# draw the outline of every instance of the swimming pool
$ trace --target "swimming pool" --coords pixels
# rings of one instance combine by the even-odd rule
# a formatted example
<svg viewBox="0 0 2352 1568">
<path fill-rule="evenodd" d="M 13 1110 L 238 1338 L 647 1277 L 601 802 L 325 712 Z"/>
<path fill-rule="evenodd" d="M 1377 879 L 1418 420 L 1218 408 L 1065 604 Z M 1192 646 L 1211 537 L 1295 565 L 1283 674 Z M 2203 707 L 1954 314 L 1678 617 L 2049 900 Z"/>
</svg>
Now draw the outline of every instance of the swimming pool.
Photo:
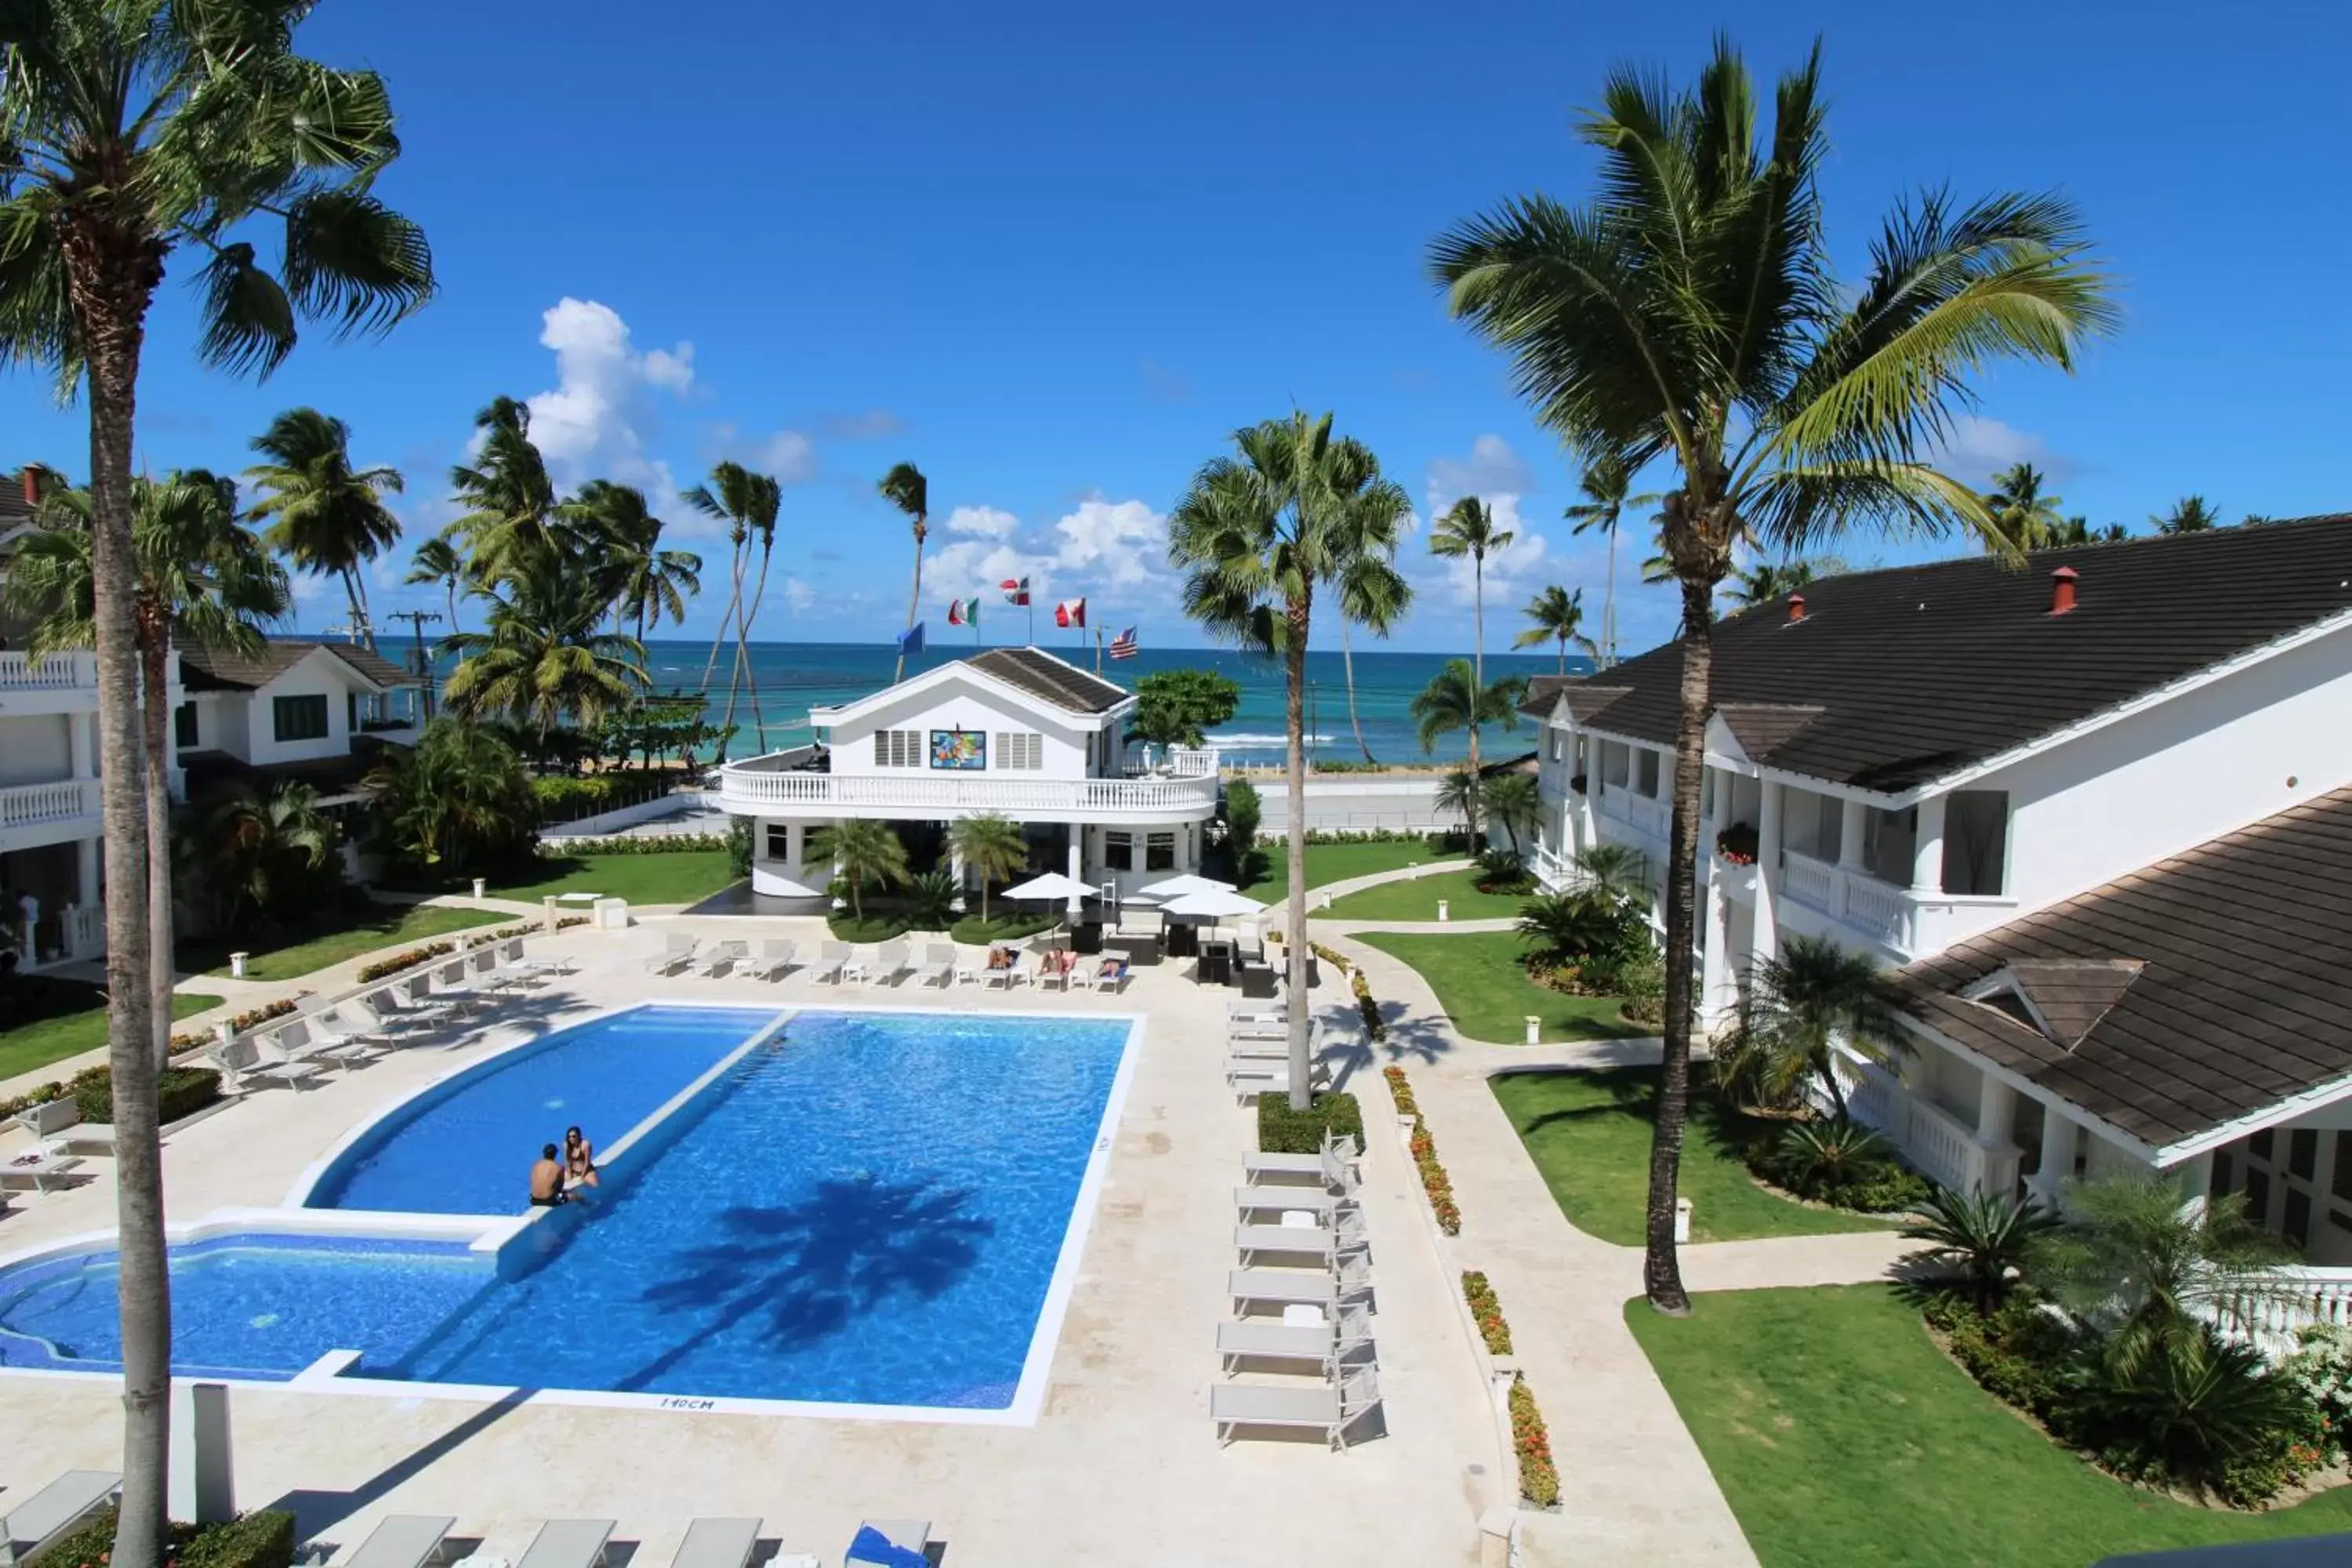
<svg viewBox="0 0 2352 1568">
<path fill-rule="evenodd" d="M 642 1008 L 524 1048 L 429 1090 L 353 1140 L 312 1184 L 309 1225 L 370 1222 L 359 1210 L 479 1214 L 518 1208 L 513 1127 L 552 1118 L 617 1134 L 635 1105 L 675 1101 L 583 1203 L 538 1214 L 495 1244 L 228 1235 L 173 1247 L 174 1359 L 184 1370 L 286 1379 L 332 1350 L 360 1352 L 332 1381 L 402 1393 L 421 1384 L 565 1391 L 606 1401 L 698 1406 L 751 1401 L 1032 1420 L 1115 1117 L 1134 1020 L 873 1010 L 798 1012 L 762 1039 L 774 1011 Z M 106 1369 L 115 1352 L 110 1253 L 85 1253 L 0 1270 L 0 1364 Z M 678 1092 L 736 1050 L 743 1053 L 688 1097 Z M 658 1042 L 634 1055 L 619 1043 L 635 1028 Z M 495 1163 L 474 1155 L 484 1142 L 502 1148 Z"/>
</svg>

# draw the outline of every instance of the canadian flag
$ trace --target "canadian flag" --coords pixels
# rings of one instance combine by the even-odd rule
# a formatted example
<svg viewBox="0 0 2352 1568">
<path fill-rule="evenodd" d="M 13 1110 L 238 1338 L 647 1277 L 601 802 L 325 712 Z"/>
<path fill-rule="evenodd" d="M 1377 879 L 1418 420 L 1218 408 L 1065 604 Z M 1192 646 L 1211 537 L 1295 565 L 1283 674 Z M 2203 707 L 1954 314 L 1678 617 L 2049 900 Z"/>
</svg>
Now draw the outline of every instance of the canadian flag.
<svg viewBox="0 0 2352 1568">
<path fill-rule="evenodd" d="M 1055 611 L 1055 619 L 1057 626 L 1065 628 L 1083 628 L 1087 623 L 1087 601 L 1083 598 L 1057 602 Z"/>
</svg>

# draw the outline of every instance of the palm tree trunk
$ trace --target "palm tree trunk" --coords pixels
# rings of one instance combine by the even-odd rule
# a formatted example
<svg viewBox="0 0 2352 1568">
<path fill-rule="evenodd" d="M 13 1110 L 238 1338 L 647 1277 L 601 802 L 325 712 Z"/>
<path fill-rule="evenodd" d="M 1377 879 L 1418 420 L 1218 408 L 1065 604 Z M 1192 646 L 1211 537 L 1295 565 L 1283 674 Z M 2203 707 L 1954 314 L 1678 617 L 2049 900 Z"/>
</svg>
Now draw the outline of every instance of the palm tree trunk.
<svg viewBox="0 0 2352 1568">
<path fill-rule="evenodd" d="M 1823 1055 L 1820 1068 L 1826 1088 L 1832 1100 L 1836 1119 L 1841 1122 L 1850 1120 L 1850 1110 L 1841 1084 L 1836 1075 L 1833 1047 Z"/>
<path fill-rule="evenodd" d="M 122 1483 L 117 1537 L 110 1561 L 121 1568 L 156 1568 L 164 1532 L 169 1438 L 170 1320 L 146 919 L 137 902 L 148 882 L 133 596 L 137 586 L 130 513 L 135 386 L 145 311 L 162 268 L 152 247 L 119 235 L 72 226 L 67 237 L 68 279 L 82 342 L 89 396 L 95 640 L 99 683 L 108 938 L 109 1063 L 114 1100 L 120 1310 L 124 1410 Z"/>
<path fill-rule="evenodd" d="M 374 630 L 369 618 L 364 590 L 357 566 L 345 568 L 343 573 L 350 608 L 349 618 L 352 627 L 353 639 L 372 652 L 376 651 Z"/>
<path fill-rule="evenodd" d="M 1376 761 L 1363 737 L 1359 718 L 1353 675 L 1349 621 L 1343 616 L 1341 623 L 1341 638 L 1349 715 L 1354 737 L 1366 763 L 1370 764 Z"/>
<path fill-rule="evenodd" d="M 1712 637 L 1711 584 L 1685 578 L 1682 663 L 1666 879 L 1664 1044 L 1650 1171 L 1645 1230 L 1644 1281 L 1646 1297 L 1656 1310 L 1673 1316 L 1687 1315 L 1691 1307 L 1680 1276 L 1675 1233 L 1679 1163 L 1687 1125 L 1696 904 L 1696 870 L 1704 762 L 1703 748 L 1711 673 Z"/>
<path fill-rule="evenodd" d="M 721 725 L 715 761 L 721 764 L 725 763 L 729 740 L 728 731 L 732 727 L 742 672 L 740 629 L 742 622 L 742 577 L 748 560 L 748 552 L 740 548 L 734 552 L 731 567 L 732 585 L 729 613 L 738 629 L 737 638 L 738 646 L 736 661 L 731 665 L 728 699 Z M 720 635 L 723 640 L 728 633 L 723 623 Z M 716 649 L 714 646 L 713 659 L 715 664 Z"/>
<path fill-rule="evenodd" d="M 713 678 L 719 650 L 727 641 L 729 626 L 735 614 L 736 599 L 731 595 L 730 603 L 723 612 L 720 626 L 714 637 L 699 690 L 706 699 Z M 735 592 L 740 595 L 740 562 L 741 545 L 736 544 L 730 553 L 730 574 L 736 585 Z"/>
<path fill-rule="evenodd" d="M 914 526 L 915 563 L 907 629 L 910 632 L 917 624 L 919 612 L 922 553 L 925 533 L 922 521 L 919 518 Z M 894 670 L 894 685 L 903 679 L 906 656 L 902 646 Z"/>
<path fill-rule="evenodd" d="M 1483 554 L 1474 554 L 1474 674 L 1479 693 L 1484 691 L 1483 670 Z M 1474 709 L 1474 738 L 1475 714 Z"/>
<path fill-rule="evenodd" d="M 1565 673 L 1565 652 L 1568 642 L 1567 635 L 1563 633 L 1557 640 L 1558 660 L 1558 674 L 1564 679 Z"/>
<path fill-rule="evenodd" d="M 168 703 L 169 626 L 163 625 L 147 627 L 142 638 L 145 828 L 148 843 L 147 919 L 151 951 L 149 960 L 152 1047 L 158 1069 L 168 1064 L 173 985 L 175 979 L 168 777 L 169 713 Z"/>
<path fill-rule="evenodd" d="M 772 539 L 762 549 L 758 580 L 748 611 L 739 621 L 739 653 L 761 752 L 767 751 L 763 717 L 757 692 L 755 669 L 748 651 L 748 625 L 756 617 L 764 598 L 764 585 L 772 552 Z"/>
<path fill-rule="evenodd" d="M 1312 601 L 1303 594 L 1285 606 L 1287 625 L 1286 715 L 1287 844 L 1286 851 L 1288 878 L 1286 958 L 1288 962 L 1286 1026 L 1290 1077 L 1289 1103 L 1292 1110 L 1302 1111 L 1310 1108 L 1309 1005 L 1307 966 L 1308 956 L 1305 854 L 1306 842 L 1305 664 Z"/>
<path fill-rule="evenodd" d="M 1616 520 L 1612 514 L 1607 531 L 1608 548 L 1603 611 L 1601 657 L 1596 662 L 1598 668 L 1606 668 L 1613 665 L 1615 655 L 1614 572 L 1617 543 Z"/>
</svg>

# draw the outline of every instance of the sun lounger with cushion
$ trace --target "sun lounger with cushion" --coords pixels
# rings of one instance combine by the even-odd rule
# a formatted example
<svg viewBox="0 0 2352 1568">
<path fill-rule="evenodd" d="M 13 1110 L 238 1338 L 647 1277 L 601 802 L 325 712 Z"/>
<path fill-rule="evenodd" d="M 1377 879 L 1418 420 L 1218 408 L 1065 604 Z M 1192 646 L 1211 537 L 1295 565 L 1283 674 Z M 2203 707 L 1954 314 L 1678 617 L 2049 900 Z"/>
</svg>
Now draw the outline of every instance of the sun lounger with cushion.
<svg viewBox="0 0 2352 1568">
<path fill-rule="evenodd" d="M 617 1521 L 611 1520 L 553 1520 L 543 1524 L 518 1564 L 518 1568 L 603 1568 L 607 1544 Z"/>
<path fill-rule="evenodd" d="M 1345 1251 L 1369 1253 L 1363 1227 L 1359 1222 L 1338 1229 L 1276 1224 L 1256 1224 L 1238 1226 L 1234 1237 L 1242 1265 L 1253 1266 L 1262 1255 L 1270 1254 L 1293 1259 L 1308 1258 L 1328 1262 Z"/>
<path fill-rule="evenodd" d="M 242 1039 L 225 1047 L 217 1046 L 206 1049 L 205 1058 L 226 1075 L 232 1086 L 241 1090 L 250 1083 L 280 1083 L 297 1091 L 310 1085 L 323 1069 L 318 1062 L 267 1061 L 261 1058 L 258 1047 L 249 1039 Z"/>
<path fill-rule="evenodd" d="M 1250 1307 L 1307 1305 L 1324 1308 L 1328 1313 L 1337 1306 L 1341 1286 L 1329 1270 L 1319 1268 L 1241 1268 L 1230 1271 L 1228 1289 L 1236 1315 L 1244 1315 Z"/>
<path fill-rule="evenodd" d="M 781 979 L 795 961 L 796 944 L 789 939 L 768 939 L 762 942 L 760 957 L 738 965 L 738 972 L 752 977 L 773 981 Z"/>
<path fill-rule="evenodd" d="M 685 965 L 693 960 L 698 942 L 691 934 L 675 933 L 666 935 L 662 950 L 645 960 L 644 970 L 649 973 L 667 973 Z"/>
<path fill-rule="evenodd" d="M 1213 1385 L 1211 1393 L 1212 1414 L 1221 1446 L 1233 1442 L 1237 1428 L 1258 1427 L 1322 1430 L 1329 1446 L 1345 1450 L 1349 1429 L 1380 1402 L 1376 1378 L 1370 1368 L 1351 1371 L 1339 1384 L 1252 1384 L 1228 1383 Z"/>
<path fill-rule="evenodd" d="M 1234 1189 L 1236 1213 L 1244 1215 L 1299 1211 L 1314 1214 L 1328 1223 L 1334 1215 L 1360 1212 L 1353 1194 L 1336 1194 L 1318 1187 L 1249 1185 Z"/>
<path fill-rule="evenodd" d="M 745 1568 L 756 1546 L 761 1520 L 755 1518 L 699 1518 L 692 1521 L 670 1568 Z"/>
<path fill-rule="evenodd" d="M 1099 960 L 1091 973 L 1082 978 L 1081 982 L 1096 992 L 1108 990 L 1117 994 L 1132 973 L 1131 961 L 1124 957 L 1106 956 Z"/>
<path fill-rule="evenodd" d="M 704 978 L 715 977 L 721 969 L 732 969 L 746 961 L 751 953 L 749 942 L 738 940 L 718 942 L 698 953 L 689 966 L 689 972 Z"/>
<path fill-rule="evenodd" d="M 457 1523 L 453 1516 L 391 1515 L 383 1520 L 345 1562 L 341 1568 L 418 1568 L 441 1560 L 446 1533 Z"/>
<path fill-rule="evenodd" d="M 952 943 L 931 943 L 925 946 L 923 961 L 912 970 L 911 980 L 919 985 L 936 984 L 943 988 L 951 984 L 956 959 L 956 949 Z"/>
<path fill-rule="evenodd" d="M 868 985 L 892 985 L 898 982 L 908 969 L 908 945 L 901 940 L 882 943 L 876 949 L 869 963 L 862 972 L 862 976 Z"/>
<path fill-rule="evenodd" d="M 819 943 L 815 960 L 808 965 L 806 978 L 818 982 L 839 983 L 845 976 L 845 967 L 852 957 L 850 946 L 842 942 L 827 941 Z"/>
<path fill-rule="evenodd" d="M 1310 1152 L 1262 1152 L 1246 1156 L 1244 1167 L 1247 1179 L 1254 1184 L 1314 1183 L 1331 1185 L 1342 1191 L 1352 1190 L 1356 1182 L 1349 1168 L 1360 1157 L 1360 1150 L 1353 1139 L 1342 1134 L 1336 1141 L 1328 1136 L 1323 1150 Z"/>
<path fill-rule="evenodd" d="M 350 1069 L 372 1061 L 387 1047 L 333 1032 L 305 1019 L 296 1019 L 278 1026 L 268 1036 L 275 1048 L 289 1061 L 314 1061 Z"/>
<path fill-rule="evenodd" d="M 0 1565 L 12 1565 L 49 1543 L 112 1500 L 121 1488 L 119 1473 L 95 1470 L 70 1470 L 20 1501 L 11 1495 L 12 1507 L 0 1523 Z"/>
<path fill-rule="evenodd" d="M 1216 1345 L 1225 1372 L 1231 1374 L 1244 1360 L 1313 1363 L 1328 1376 L 1341 1357 L 1370 1341 L 1369 1316 L 1361 1306 L 1343 1306 L 1337 1320 L 1298 1324 L 1265 1320 L 1244 1320 L 1219 1324 Z"/>
<path fill-rule="evenodd" d="M 867 1521 L 860 1524 L 844 1560 L 852 1568 L 866 1563 L 879 1568 L 928 1568 L 927 1550 L 930 1528 L 928 1521 Z"/>
<path fill-rule="evenodd" d="M 1027 976 L 1021 961 L 1022 955 L 1017 949 L 998 946 L 992 947 L 981 973 L 982 986 L 998 985 L 1009 990 Z"/>
</svg>

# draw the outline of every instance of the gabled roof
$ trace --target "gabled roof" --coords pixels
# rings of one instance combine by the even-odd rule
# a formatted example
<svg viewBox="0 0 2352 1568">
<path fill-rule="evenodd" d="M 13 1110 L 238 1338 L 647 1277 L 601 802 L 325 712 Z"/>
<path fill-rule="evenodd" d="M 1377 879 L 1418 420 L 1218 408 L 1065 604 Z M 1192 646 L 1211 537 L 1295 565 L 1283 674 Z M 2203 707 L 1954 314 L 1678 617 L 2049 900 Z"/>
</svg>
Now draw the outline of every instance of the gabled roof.
<svg viewBox="0 0 2352 1568">
<path fill-rule="evenodd" d="M 2352 1077 L 2352 787 L 2329 794 L 1963 942 L 1901 971 L 1896 982 L 1906 1007 L 1932 1030 L 2158 1149 L 2183 1142 Z M 2004 971 L 2049 1026 L 2048 1033 L 1965 994 Z"/>
<path fill-rule="evenodd" d="M 301 638 L 274 638 L 254 655 L 198 647 L 180 648 L 184 686 L 191 691 L 258 689 L 294 668 L 315 651 L 324 648 L 372 689 L 385 690 L 418 684 L 417 678 L 379 655 L 355 645 Z"/>
<path fill-rule="evenodd" d="M 1121 688 L 1034 647 L 992 648 L 961 661 L 1026 692 L 1076 713 L 1103 714 L 1129 700 L 1130 694 Z"/>
<path fill-rule="evenodd" d="M 2352 516 L 2340 515 L 2034 552 L 2021 569 L 1981 557 L 1816 579 L 1805 584 L 1806 615 L 1794 622 L 1778 599 L 1716 625 L 1711 690 L 1718 706 L 1818 707 L 1814 721 L 1780 735 L 1753 762 L 1789 773 L 1885 793 L 1899 793 L 2014 750 L 2352 611 Z M 1681 653 L 1679 641 L 1559 688 L 1580 723 L 1663 745 L 1675 742 Z M 2053 572 L 2063 565 L 2077 572 L 2075 608 L 2052 615 Z M 1597 696 L 1604 681 L 1622 694 L 1579 707 L 1579 689 Z"/>
<path fill-rule="evenodd" d="M 1720 703 L 1715 710 L 1747 756 L 1753 760 L 1775 752 L 1822 716 L 1824 710 L 1819 706 L 1754 703 Z"/>
</svg>

